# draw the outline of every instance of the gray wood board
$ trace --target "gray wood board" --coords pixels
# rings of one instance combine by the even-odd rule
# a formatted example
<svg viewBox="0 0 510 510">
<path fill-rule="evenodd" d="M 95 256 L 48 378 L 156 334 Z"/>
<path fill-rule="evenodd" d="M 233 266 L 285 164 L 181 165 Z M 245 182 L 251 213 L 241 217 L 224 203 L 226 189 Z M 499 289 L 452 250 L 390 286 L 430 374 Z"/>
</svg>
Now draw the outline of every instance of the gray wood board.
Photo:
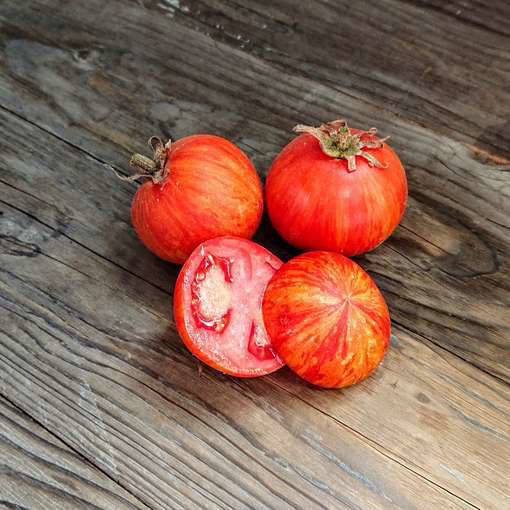
<svg viewBox="0 0 510 510">
<path fill-rule="evenodd" d="M 392 137 L 408 171 L 411 200 L 401 227 L 384 247 L 360 259 L 366 268 L 373 271 L 389 302 L 395 321 L 502 379 L 510 380 L 508 338 L 510 327 L 505 311 L 509 303 L 509 164 L 490 165 L 504 161 L 506 152 L 484 153 L 478 138 L 466 132 L 464 138 L 439 130 L 433 122 L 421 126 L 404 111 L 396 117 L 386 107 L 386 101 L 379 96 L 377 105 L 367 103 L 354 86 L 345 91 L 320 80 L 281 68 L 249 51 L 219 42 L 211 43 L 211 35 L 185 26 L 194 11 L 191 7 L 177 11 L 171 2 L 111 2 L 64 3 L 45 0 L 28 4 L 7 1 L 1 10 L 3 47 L 0 86 L 3 106 L 86 151 L 100 161 L 125 170 L 130 151 L 145 150 L 145 140 L 153 133 L 175 138 L 201 130 L 227 136 L 249 152 L 261 173 L 265 173 L 272 158 L 291 137 L 290 128 L 298 121 L 318 122 L 341 115 L 353 120 L 351 124 L 367 127 L 373 124 Z M 493 96 L 507 91 L 499 81 L 489 89 L 481 73 L 477 86 L 491 92 L 477 99 L 478 120 L 492 123 L 510 113 L 510 101 L 500 102 L 493 115 L 488 113 Z M 499 35 L 487 30 L 476 46 L 477 60 L 484 50 L 490 63 L 494 53 L 509 58 Z M 257 238 L 284 257 L 290 252 L 268 227 Z M 471 103 L 450 119 L 459 129 L 465 127 Z M 161 280 L 157 271 L 147 266 L 135 270 L 154 281 Z M 406 30 L 423 31 L 422 19 L 415 15 L 413 25 L 406 24 Z M 462 35 L 466 23 L 454 23 L 446 16 L 451 30 Z M 392 73 L 402 75 L 403 59 Z M 387 12 L 404 12 L 406 3 Z M 437 24 L 446 22 L 438 12 Z M 509 131 L 502 129 L 500 143 Z M 459 44 L 450 42 L 451 53 Z M 463 43 L 466 53 L 472 41 Z M 392 22 L 396 28 L 401 21 L 396 18 Z M 423 83 L 424 95 L 430 88 Z"/>
</svg>

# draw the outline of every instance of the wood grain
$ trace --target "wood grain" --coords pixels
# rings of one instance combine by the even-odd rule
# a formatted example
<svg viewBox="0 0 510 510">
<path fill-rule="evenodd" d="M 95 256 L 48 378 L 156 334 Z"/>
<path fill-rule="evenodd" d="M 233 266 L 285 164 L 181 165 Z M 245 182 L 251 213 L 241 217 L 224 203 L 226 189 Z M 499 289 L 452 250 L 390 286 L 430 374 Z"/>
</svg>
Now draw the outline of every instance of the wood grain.
<svg viewBox="0 0 510 510">
<path fill-rule="evenodd" d="M 30 380 L 44 404 L 40 409 L 18 393 L 16 399 L 30 414 L 40 417 L 50 400 L 53 416 L 47 426 L 56 427 L 77 450 L 90 457 L 153 507 L 162 508 L 184 488 L 181 477 L 197 464 L 201 467 L 193 479 L 197 487 L 212 483 L 211 491 L 227 506 L 235 503 L 217 487 L 227 487 L 234 497 L 250 505 L 314 507 L 320 503 L 330 507 L 387 508 L 398 501 L 399 508 L 431 508 L 416 498 L 420 491 L 444 499 L 443 505 L 464 504 L 438 487 L 444 487 L 475 506 L 494 505 L 504 497 L 504 460 L 510 453 L 507 425 L 510 409 L 506 385 L 464 363 L 459 369 L 452 354 L 398 330 L 384 367 L 370 381 L 338 395 L 307 388 L 286 371 L 257 381 L 236 381 L 211 371 L 199 378 L 195 364 L 175 333 L 170 317 L 170 289 L 176 276 L 168 275 L 157 285 L 136 276 L 129 271 L 130 257 L 138 256 L 137 264 L 157 263 L 140 245 L 118 256 L 114 264 L 84 246 L 91 240 L 90 227 L 94 224 L 95 238 L 105 244 L 129 245 L 134 234 L 122 223 L 102 221 L 112 190 L 132 187 L 118 182 L 108 169 L 58 139 L 10 114 L 2 114 L 0 166 L 20 182 L 29 179 L 31 195 L 0 183 L 4 205 L 0 223 L 3 239 L 2 290 L 5 306 L 3 361 L 8 372 L 5 390 L 12 398 L 12 381 Z M 51 178 L 53 171 L 72 180 L 65 203 L 75 204 L 73 219 L 57 222 L 61 189 Z M 81 209 L 79 200 L 90 181 L 97 206 Z M 115 200 L 128 216 L 130 197 L 126 192 Z M 159 460 L 176 456 L 188 465 L 173 467 Z M 30 151 L 14 141 L 23 133 L 32 141 Z M 22 167 L 17 169 L 5 161 L 20 161 L 15 151 L 25 155 Z M 259 484 L 260 478 L 281 496 L 272 496 Z M 50 144 L 55 158 L 50 166 L 44 159 Z M 405 489 L 399 484 L 409 476 L 417 486 Z M 190 505 L 206 502 L 195 494 Z M 217 461 L 224 465 L 224 472 L 216 473 Z M 141 476 L 144 470 L 150 473 L 150 484 Z M 21 317 L 32 317 L 35 323 L 25 324 Z M 493 458 L 490 451 L 501 451 L 501 457 Z"/>
<path fill-rule="evenodd" d="M 507 27 L 495 21 L 510 15 L 507 2 L 453 2 L 385 0 L 374 17 L 371 2 L 313 2 L 222 0 L 101 1 L 5 0 L 0 5 L 0 259 L 0 392 L 152 508 L 502 508 L 510 504 L 506 473 L 510 450 L 510 323 L 507 312 L 510 301 L 510 144 L 508 134 L 510 54 Z M 261 380 L 238 381 L 207 370 L 199 378 L 195 364 L 178 339 L 170 315 L 170 296 L 178 268 L 161 262 L 143 249 L 129 225 L 129 205 L 135 187 L 114 179 L 112 166 L 124 172 L 130 152 L 142 150 L 151 133 L 175 138 L 201 131 L 227 136 L 248 152 L 263 177 L 296 122 L 317 123 L 340 116 L 363 128 L 375 125 L 390 135 L 409 172 L 410 202 L 404 221 L 386 244 L 358 260 L 379 283 L 392 312 L 394 337 L 384 367 L 362 385 L 337 393 L 318 391 L 301 383 L 286 370 Z M 256 239 L 285 259 L 297 253 L 281 241 L 265 219 Z M 16 487 L 35 487 L 33 471 Z M 53 497 L 50 490 L 33 491 L 34 497 Z"/>
<path fill-rule="evenodd" d="M 131 510 L 148 508 L 144 504 L 122 489 L 113 481 L 99 471 L 25 414 L 0 396 L 0 508 L 83 509 L 107 509 Z"/>
</svg>

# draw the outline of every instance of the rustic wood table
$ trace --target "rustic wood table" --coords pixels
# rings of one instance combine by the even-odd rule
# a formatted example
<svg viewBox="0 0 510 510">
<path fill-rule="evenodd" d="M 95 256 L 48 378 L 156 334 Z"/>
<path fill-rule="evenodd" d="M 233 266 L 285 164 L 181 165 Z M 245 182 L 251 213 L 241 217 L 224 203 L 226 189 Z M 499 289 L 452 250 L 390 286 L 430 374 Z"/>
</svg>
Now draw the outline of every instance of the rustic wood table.
<svg viewBox="0 0 510 510">
<path fill-rule="evenodd" d="M 0 509 L 9 509 L 315 509 L 510 509 L 510 3 L 506 0 L 316 0 L 0 0 Z M 407 169 L 411 200 L 402 223 L 387 243 L 357 260 L 376 279 L 390 307 L 393 323 L 392 346 L 382 366 L 369 380 L 344 391 L 321 391 L 300 381 L 287 368 L 267 377 L 242 381 L 205 368 L 202 374 L 177 335 L 171 313 L 172 290 L 179 268 L 159 260 L 140 245 L 130 223 L 130 203 L 137 185 L 119 181 L 112 172 L 130 173 L 127 161 L 131 152 L 146 152 L 146 139 L 153 134 L 174 139 L 201 131 L 229 137 L 249 154 L 263 178 L 275 154 L 293 137 L 291 127 L 299 122 L 314 124 L 342 117 L 363 128 L 377 126 L 381 134 L 390 136 Z M 255 239 L 286 260 L 298 253 L 281 241 L 266 218 Z"/>
</svg>

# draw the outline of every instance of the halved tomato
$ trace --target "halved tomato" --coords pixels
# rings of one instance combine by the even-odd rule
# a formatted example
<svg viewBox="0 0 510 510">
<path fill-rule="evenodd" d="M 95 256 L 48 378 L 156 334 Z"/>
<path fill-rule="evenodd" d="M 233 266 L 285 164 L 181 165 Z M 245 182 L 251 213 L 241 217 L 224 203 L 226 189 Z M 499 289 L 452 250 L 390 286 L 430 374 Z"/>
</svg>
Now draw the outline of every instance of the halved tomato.
<svg viewBox="0 0 510 510">
<path fill-rule="evenodd" d="M 254 377 L 270 373 L 280 368 L 284 363 L 275 353 L 267 336 L 262 315 L 262 298 L 268 282 L 282 264 L 281 260 L 259 245 L 246 239 L 234 237 L 221 237 L 204 242 L 195 249 L 184 265 L 177 280 L 174 297 L 174 316 L 178 331 L 185 344 L 194 355 L 212 367 L 222 372 L 240 377 Z"/>
<path fill-rule="evenodd" d="M 268 334 L 275 350 L 288 366 L 302 378 L 316 385 L 331 388 L 342 388 L 356 383 L 368 377 L 382 361 L 390 341 L 390 316 L 383 296 L 370 276 L 355 262 L 337 253 L 319 251 L 300 254 L 281 267 L 268 284 L 263 300 L 263 315 Z"/>
</svg>

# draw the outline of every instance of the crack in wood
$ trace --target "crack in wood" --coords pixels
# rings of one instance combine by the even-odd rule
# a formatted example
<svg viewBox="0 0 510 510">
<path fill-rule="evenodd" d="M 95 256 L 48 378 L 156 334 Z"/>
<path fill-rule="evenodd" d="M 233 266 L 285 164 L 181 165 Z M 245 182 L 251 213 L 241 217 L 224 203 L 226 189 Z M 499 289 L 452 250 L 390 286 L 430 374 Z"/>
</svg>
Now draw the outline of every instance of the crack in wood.
<svg viewBox="0 0 510 510">
<path fill-rule="evenodd" d="M 422 472 L 413 469 L 408 465 L 400 457 L 383 446 L 335 417 L 329 414 L 319 407 L 312 404 L 302 397 L 293 392 L 291 392 L 283 386 L 280 385 L 275 381 L 270 382 L 277 386 L 282 390 L 290 394 L 329 418 L 340 426 L 345 428 L 355 435 L 361 437 L 369 447 L 373 448 L 379 453 L 384 456 L 389 460 L 397 463 L 414 474 L 423 478 L 440 489 L 445 491 L 456 497 L 473 508 L 480 510 L 480 508 L 469 501 L 456 494 L 447 488 L 432 480 Z M 406 462 L 412 463 L 411 459 L 405 459 Z"/>
</svg>

